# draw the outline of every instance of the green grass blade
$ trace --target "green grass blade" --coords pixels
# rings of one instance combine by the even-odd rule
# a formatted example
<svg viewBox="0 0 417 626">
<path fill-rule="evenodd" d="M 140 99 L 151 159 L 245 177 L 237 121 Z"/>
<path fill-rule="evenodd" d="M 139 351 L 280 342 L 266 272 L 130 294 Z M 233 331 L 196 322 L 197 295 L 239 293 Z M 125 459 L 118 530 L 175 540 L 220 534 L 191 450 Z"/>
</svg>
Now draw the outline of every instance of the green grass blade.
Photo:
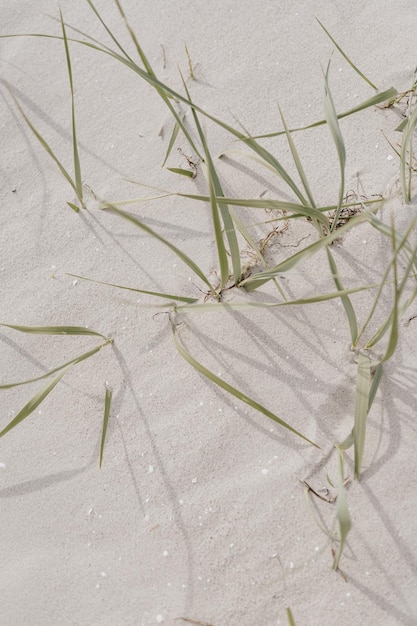
<svg viewBox="0 0 417 626">
<path fill-rule="evenodd" d="M 54 378 L 50 381 L 38 392 L 30 400 L 19 412 L 16 416 L 0 433 L 0 438 L 2 437 L 28 417 L 36 409 L 68 371 L 71 366 L 67 366 Z"/>
<path fill-rule="evenodd" d="M 240 253 L 234 226 L 228 207 L 220 198 L 224 195 L 222 189 L 209 149 L 206 138 L 201 126 L 196 109 L 192 108 L 193 119 L 205 154 L 206 170 L 209 185 L 210 197 L 210 203 L 212 211 L 213 225 L 215 233 L 221 278 L 221 289 L 225 286 L 229 277 L 229 273 L 228 260 L 218 215 L 219 209 L 222 219 L 229 246 L 232 262 L 234 279 L 237 283 L 241 277 L 241 272 Z M 183 84 L 189 101 L 191 102 L 190 93 L 183 78 Z"/>
<path fill-rule="evenodd" d="M 202 271 L 194 261 L 174 245 L 157 233 L 152 229 L 144 224 L 136 217 L 118 208 L 111 203 L 107 203 L 104 208 L 125 219 L 133 224 L 165 245 L 181 259 L 209 288 L 210 292 L 216 295 L 216 291 Z"/>
<path fill-rule="evenodd" d="M 413 152 L 412 148 L 413 140 L 413 136 L 417 121 L 417 106 L 416 106 L 407 121 L 403 134 L 401 147 L 400 168 L 400 174 L 401 186 L 404 199 L 407 204 L 411 202 L 411 186 L 412 164 Z"/>
<path fill-rule="evenodd" d="M 354 474 L 356 479 L 360 480 L 363 456 L 365 447 L 366 428 L 366 424 L 369 406 L 370 392 L 370 370 L 371 362 L 369 357 L 363 353 L 359 353 L 358 359 L 356 384 L 355 407 L 355 413 L 353 434 L 354 440 Z"/>
<path fill-rule="evenodd" d="M 99 467 L 101 469 L 104 451 L 106 437 L 111 407 L 112 393 L 111 389 L 106 385 L 105 398 L 104 414 L 103 419 L 102 433 L 100 447 Z"/>
<path fill-rule="evenodd" d="M 171 167 L 166 169 L 168 169 L 168 171 L 191 178 L 195 178 L 195 172 L 194 172 L 190 170 L 185 170 L 181 168 L 177 168 Z"/>
<path fill-rule="evenodd" d="M 311 206 L 315 208 L 316 206 L 309 184 L 297 150 L 294 142 L 291 135 L 280 107 L 279 106 L 279 111 L 286 135 L 288 143 L 290 147 L 293 159 L 296 166 L 298 172 Z"/>
<path fill-rule="evenodd" d="M 291 610 L 290 607 L 286 607 L 286 613 L 289 626 L 296 626 L 296 624 Z"/>
<path fill-rule="evenodd" d="M 16 98 L 11 94 L 15 104 L 26 123 L 30 129 L 44 149 L 54 161 L 58 167 L 61 173 L 73 189 L 78 198 L 78 193 L 76 184 L 70 175 L 59 160 L 47 142 L 37 130 L 26 115 L 23 110 Z M 76 205 L 70 205 L 72 209 Z"/>
<path fill-rule="evenodd" d="M 72 131 L 73 153 L 75 187 L 77 196 L 82 206 L 84 206 L 83 199 L 83 192 L 81 172 L 80 162 L 78 150 L 75 115 L 75 105 L 73 81 L 71 62 L 68 43 L 65 26 L 61 10 L 60 11 L 60 19 L 65 49 L 71 96 L 72 120 Z"/>
<path fill-rule="evenodd" d="M 248 310 L 254 308 L 270 308 L 290 306 L 295 306 L 319 303 L 338 298 L 342 298 L 347 295 L 370 289 L 376 289 L 380 284 L 373 284 L 347 289 L 326 294 L 315 295 L 310 297 L 293 300 L 287 300 L 279 302 L 214 302 L 201 304 L 197 303 L 186 305 L 175 306 L 175 310 L 182 313 L 213 312 L 239 310 Z"/>
<path fill-rule="evenodd" d="M 341 296 L 341 300 L 348 320 L 351 336 L 352 345 L 355 346 L 357 341 L 358 331 L 356 315 L 349 296 L 346 294 Z M 333 279 L 338 290 L 342 293 L 344 288 L 339 275 L 335 261 L 329 247 L 326 247 L 326 251 Z"/>
<path fill-rule="evenodd" d="M 352 108 L 337 115 L 339 120 L 362 111 L 370 107 L 379 105 L 393 98 L 398 95 L 398 91 L 393 87 L 392 87 L 369 98 Z M 327 123 L 326 119 L 323 119 L 316 122 L 300 127 L 290 129 L 289 132 L 293 133 L 311 129 L 318 127 Z M 254 139 L 260 139 L 277 137 L 285 134 L 285 131 L 278 131 L 254 136 Z"/>
<path fill-rule="evenodd" d="M 351 228 L 363 221 L 366 217 L 366 212 L 364 212 L 353 218 L 345 225 L 332 232 L 324 238 L 321 238 L 283 261 L 269 270 L 252 275 L 247 279 L 243 280 L 239 285 L 245 287 L 248 291 L 252 291 L 273 278 L 278 275 L 293 269 L 301 263 L 306 261 L 321 249 L 331 244 L 337 238 L 341 236 Z"/>
<path fill-rule="evenodd" d="M 347 537 L 351 529 L 352 525 L 351 519 L 347 503 L 346 491 L 344 485 L 344 468 L 343 451 L 339 448 L 338 478 L 336 508 L 336 516 L 339 527 L 339 547 L 333 562 L 333 569 L 337 571 L 339 567 L 340 560 L 344 549 Z"/>
<path fill-rule="evenodd" d="M 51 370 L 44 374 L 28 380 L 11 383 L 4 384 L 0 385 L 0 389 L 6 389 L 31 383 L 47 378 L 59 371 L 76 364 L 92 356 L 102 349 L 105 346 L 112 343 L 114 341 L 111 339 L 107 339 L 105 342 L 69 361 Z"/>
<path fill-rule="evenodd" d="M 222 379 L 206 368 L 193 357 L 182 345 L 178 338 L 175 326 L 173 322 L 171 322 L 172 331 L 175 345 L 180 355 L 199 372 L 212 382 L 252 408 L 268 417 L 283 427 L 287 429 L 312 445 L 318 448 L 320 447 L 273 413 Z"/>
<path fill-rule="evenodd" d="M 383 370 L 383 364 L 379 363 L 376 368 L 373 377 L 369 393 L 368 412 L 369 413 L 375 398 L 382 376 Z"/>
<path fill-rule="evenodd" d="M 102 338 L 107 340 L 108 338 L 102 334 L 84 327 L 72 326 L 33 326 L 13 325 L 4 323 L 0 323 L 0 327 L 6 327 L 21 332 L 31 334 L 61 335 L 89 335 L 102 337 Z"/>
<path fill-rule="evenodd" d="M 345 181 L 345 174 L 346 154 L 345 147 L 333 101 L 329 88 L 328 79 L 329 66 L 324 76 L 325 84 L 325 94 L 324 99 L 325 117 L 333 138 L 337 151 L 339 161 L 341 182 L 340 182 L 338 203 L 334 219 L 332 225 L 331 230 L 334 230 L 338 221 L 343 202 Z"/>
<path fill-rule="evenodd" d="M 164 160 L 161 167 L 164 167 L 171 153 L 178 135 L 180 128 L 180 124 L 176 121 L 174 124 L 173 130 L 170 138 L 165 156 Z M 182 115 L 181 118 L 182 122 L 184 122 L 185 115 Z"/>
<path fill-rule="evenodd" d="M 375 90 L 378 91 L 378 88 L 365 76 L 351 60 L 338 44 L 329 32 L 318 18 L 316 18 L 317 21 L 326 34 L 330 39 L 340 53 L 350 65 L 359 76 L 370 86 Z"/>
<path fill-rule="evenodd" d="M 78 275 L 72 274 L 68 274 L 68 275 L 82 280 L 104 285 L 113 287 L 114 288 L 121 289 L 144 294 L 154 296 L 168 300 L 172 300 L 180 302 L 184 302 L 190 304 L 198 301 L 198 299 L 157 292 L 139 289 L 120 285 L 88 278 Z"/>
</svg>

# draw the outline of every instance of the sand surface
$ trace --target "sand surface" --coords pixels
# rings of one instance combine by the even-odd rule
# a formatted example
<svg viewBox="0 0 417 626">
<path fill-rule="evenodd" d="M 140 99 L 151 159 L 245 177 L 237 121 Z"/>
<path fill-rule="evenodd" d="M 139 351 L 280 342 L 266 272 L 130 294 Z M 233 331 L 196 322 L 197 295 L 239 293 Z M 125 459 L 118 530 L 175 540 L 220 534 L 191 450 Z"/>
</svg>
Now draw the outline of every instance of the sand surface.
<svg viewBox="0 0 417 626">
<path fill-rule="evenodd" d="M 319 492 L 338 476 L 334 444 L 347 436 L 353 425 L 356 366 L 346 319 L 339 301 L 299 308 L 181 315 L 176 318 L 180 340 L 204 365 L 267 407 L 321 446 L 317 450 L 207 381 L 180 357 L 173 342 L 168 316 L 148 307 L 156 298 L 75 279 L 69 273 L 141 289 L 201 298 L 203 286 L 171 251 L 119 217 L 99 210 L 94 194 L 87 192 L 87 209 L 75 214 L 65 203 L 74 201 L 72 189 L 32 134 L 13 103 L 7 85 L 65 165 L 72 172 L 71 111 L 63 41 L 35 38 L 0 39 L 1 99 L 1 172 L 0 323 L 86 326 L 114 339 L 114 343 L 72 369 L 34 413 L 0 441 L 0 624 L 6 626 L 204 624 L 214 626 L 269 626 L 288 623 L 285 608 L 291 607 L 297 626 L 417 625 L 416 459 L 417 321 L 407 321 L 417 310 L 414 304 L 400 321 L 401 336 L 397 352 L 387 366 L 369 418 L 362 481 L 348 483 L 347 494 L 353 525 L 338 573 L 332 570 L 331 547 L 317 522 L 330 529 L 336 508 L 314 498 L 310 508 L 299 477 Z M 334 48 L 316 21 L 317 16 L 359 67 L 380 88 L 409 89 L 416 63 L 417 14 L 412 0 L 299 1 L 124 0 L 125 11 L 159 78 L 176 90 L 182 90 L 178 66 L 189 75 L 185 42 L 195 66 L 195 80 L 187 80 L 193 99 L 206 110 L 237 127 L 236 117 L 253 135 L 281 130 L 278 101 L 291 128 L 323 118 L 323 71 Z M 150 86 L 111 58 L 73 43 L 71 47 L 80 152 L 84 181 L 99 199 L 118 200 L 151 193 L 125 179 L 186 193 L 208 193 L 202 170 L 192 181 L 161 168 L 173 125 L 168 110 Z M 359 188 L 367 197 L 395 189 L 400 161 L 381 133 L 397 143 L 399 112 L 374 108 L 340 121 L 347 148 L 346 191 Z M 130 207 L 149 226 L 187 253 L 215 280 L 218 265 L 209 209 L 203 204 L 170 197 Z M 99 344 L 101 338 L 24 335 L 3 327 L 0 334 L 2 383 L 34 378 Z M 218 162 L 222 150 L 239 147 L 226 132 L 203 118 L 203 125 L 227 195 L 289 199 L 281 180 L 252 161 L 238 156 Z M 333 247 L 343 280 L 351 286 L 377 281 L 391 253 L 383 237 L 364 224 Z M 335 148 L 327 127 L 294 136 L 318 204 L 335 203 L 339 185 L 339 168 Z M 0 34 L 37 32 L 59 34 L 58 4 L 51 0 L 1 2 Z M 335 51 L 329 77 L 336 110 L 346 111 L 375 93 Z M 319 256 L 281 281 L 290 298 L 333 290 L 326 259 Z M 314 228 L 305 219 L 276 235 L 268 248 L 269 259 L 276 262 L 314 240 Z M 61 0 L 65 21 L 114 47 L 86 2 Z M 5 426 L 44 383 L 1 390 L 1 427 Z M 115 5 L 109 0 L 97 0 L 97 8 L 132 55 L 136 55 Z M 103 467 L 98 463 L 105 383 L 114 391 Z M 416 205 L 406 207 L 395 193 L 384 211 L 395 211 L 398 228 L 406 222 Z M 289 168 L 292 156 L 283 137 L 264 143 Z M 372 301 L 368 292 L 351 298 L 363 323 Z M 185 168 L 184 158 L 174 150 L 167 165 Z M 272 300 L 276 293 L 266 285 L 255 298 Z M 346 454 L 346 476 L 353 478 L 352 450 Z M 250 231 L 259 242 L 269 231 L 259 225 Z M 247 297 L 236 290 L 226 295 L 231 302 Z M 180 135 L 176 144 L 188 155 L 187 141 Z"/>
</svg>

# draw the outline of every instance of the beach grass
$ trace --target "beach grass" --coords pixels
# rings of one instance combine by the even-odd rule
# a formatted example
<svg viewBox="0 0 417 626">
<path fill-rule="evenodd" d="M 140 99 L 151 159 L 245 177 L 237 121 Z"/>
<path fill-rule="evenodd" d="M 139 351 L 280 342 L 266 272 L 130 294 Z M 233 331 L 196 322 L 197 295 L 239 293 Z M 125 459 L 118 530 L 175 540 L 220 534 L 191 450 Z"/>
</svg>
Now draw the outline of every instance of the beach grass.
<svg viewBox="0 0 417 626">
<path fill-rule="evenodd" d="M 115 3 L 139 60 L 133 58 L 108 26 L 91 0 L 86 0 L 115 46 L 111 48 L 65 22 L 60 13 L 61 34 L 52 36 L 63 40 L 70 87 L 73 176 L 69 174 L 50 146 L 28 118 L 17 99 L 16 105 L 32 132 L 74 190 L 80 206 L 68 201 L 72 209 L 85 208 L 76 123 L 73 78 L 69 46 L 81 45 L 111 57 L 153 87 L 173 116 L 173 129 L 169 139 L 163 163 L 165 167 L 178 139 L 185 140 L 198 160 L 188 169 L 168 167 L 169 171 L 193 179 L 200 170 L 205 178 L 206 194 L 197 194 L 152 188 L 153 195 L 102 201 L 101 208 L 142 231 L 156 243 L 167 247 L 200 281 L 206 291 L 204 302 L 190 294 L 155 291 L 97 280 L 92 277 L 76 276 L 99 284 L 153 296 L 168 311 L 174 344 L 179 354 L 207 380 L 309 444 L 320 448 L 320 442 L 316 442 L 258 402 L 206 367 L 200 359 L 191 354 L 182 341 L 175 316 L 213 312 L 222 316 L 231 311 L 305 306 L 340 299 L 357 359 L 354 414 L 352 418 L 352 430 L 342 443 L 334 442 L 338 460 L 338 493 L 334 515 L 338 525 L 338 548 L 332 565 L 337 570 L 352 525 L 347 505 L 344 471 L 344 454 L 353 445 L 355 478 L 360 481 L 365 451 L 367 418 L 382 379 L 383 365 L 394 356 L 399 337 L 399 318 L 415 300 L 417 289 L 415 285 L 417 249 L 412 236 L 417 218 L 412 219 L 404 233 L 397 231 L 394 222 L 387 223 L 377 215 L 385 200 L 355 198 L 353 202 L 345 193 L 346 148 L 339 121 L 382 103 L 392 103 L 399 93 L 392 87 L 379 91 L 335 41 L 323 24 L 319 22 L 331 41 L 361 79 L 378 92 L 342 114 L 336 111 L 330 88 L 330 62 L 323 74 L 323 95 L 324 119 L 292 129 L 288 127 L 283 112 L 279 108 L 282 130 L 261 135 L 252 135 L 242 127 L 236 128 L 209 113 L 205 107 L 194 102 L 186 80 L 182 77 L 183 92 L 176 91 L 157 77 L 119 1 Z M 209 208 L 218 261 L 218 283 L 183 250 L 158 233 L 132 212 L 120 208 L 167 197 L 176 197 Z M 201 119 L 210 120 L 250 151 L 234 150 L 266 168 L 283 184 L 290 199 L 229 197 L 224 193 L 219 173 Z M 391 247 L 391 258 L 379 280 L 372 284 L 346 286 L 331 245 L 363 224 L 370 224 L 376 234 L 382 235 Z M 326 125 L 333 140 L 339 175 L 332 206 L 320 206 L 306 174 L 301 155 L 297 147 L 295 133 Z M 268 262 L 260 245 L 251 234 L 251 224 L 244 222 L 238 210 L 243 207 L 260 216 L 259 223 L 269 224 L 271 220 L 261 220 L 266 210 L 280 211 L 280 216 L 272 219 L 307 221 L 314 227 L 315 240 L 274 265 Z M 325 293 L 304 294 L 297 298 L 290 298 L 277 279 L 296 268 L 303 268 L 316 254 L 326 253 L 329 275 L 335 288 Z M 72 366 L 96 353 L 112 340 L 102 336 L 105 343 L 40 377 L 14 384 L 18 385 L 48 377 L 48 382 L 0 433 L 0 438 L 32 413 Z M 399 164 L 402 193 L 405 203 L 412 201 L 413 155 L 413 135 L 417 120 L 417 107 L 410 109 L 403 125 Z M 291 175 L 277 156 L 262 145 L 262 139 L 285 135 L 297 177 Z M 362 324 L 350 296 L 364 290 L 376 292 L 369 314 Z M 105 405 L 99 463 L 101 467 L 111 404 L 111 389 L 106 385 Z M 392 305 L 381 325 L 371 328 L 376 312 L 382 308 L 382 293 L 392 293 Z M 268 283 L 276 286 L 276 301 L 252 300 L 250 295 Z M 248 246 L 256 261 L 252 267 L 246 269 L 242 262 L 242 242 Z M 383 357 L 375 359 L 369 351 L 382 341 Z M 226 290 L 237 289 L 240 299 L 224 301 Z M 83 334 L 82 328 L 62 327 L 62 334 Z M 341 220 L 344 210 L 352 208 L 358 209 L 346 220 Z M 189 53 L 186 47 L 190 77 L 195 78 Z M 69 31 L 83 35 L 83 39 L 68 36 Z M 175 102 L 186 108 L 186 113 L 178 112 Z M 50 327 L 39 332 L 55 334 Z M 136 181 L 144 190 L 150 187 Z M 18 331 L 24 327 L 10 326 Z M 290 609 L 287 617 L 292 624 Z"/>
</svg>

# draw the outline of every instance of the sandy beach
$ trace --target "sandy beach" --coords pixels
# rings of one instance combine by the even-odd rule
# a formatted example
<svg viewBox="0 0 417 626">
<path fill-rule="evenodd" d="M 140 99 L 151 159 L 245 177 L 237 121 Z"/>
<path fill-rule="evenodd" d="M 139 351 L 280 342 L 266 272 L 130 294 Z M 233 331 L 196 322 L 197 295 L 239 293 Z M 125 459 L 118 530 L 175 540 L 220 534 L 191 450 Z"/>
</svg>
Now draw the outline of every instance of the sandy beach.
<svg viewBox="0 0 417 626">
<path fill-rule="evenodd" d="M 416 457 L 417 357 L 417 304 L 400 315 L 397 351 L 384 366 L 381 383 L 369 414 L 361 480 L 354 480 L 353 449 L 345 453 L 346 494 L 352 526 L 337 572 L 332 567 L 336 544 L 325 535 L 339 530 L 335 524 L 338 460 L 335 444 L 346 439 L 354 424 L 357 353 L 351 350 L 350 330 L 340 299 L 294 307 L 168 314 L 167 302 L 153 296 L 86 281 L 73 275 L 132 288 L 206 300 L 207 287 L 167 246 L 99 204 L 159 194 L 132 181 L 171 192 L 207 196 L 208 188 L 202 165 L 180 132 L 166 165 L 162 167 L 174 124 L 170 112 L 153 87 L 109 55 L 70 41 L 78 142 L 86 206 L 75 213 L 66 202 L 77 203 L 74 191 L 29 128 L 11 95 L 72 175 L 71 94 L 62 39 L 19 37 L 0 39 L 1 125 L 1 170 L 0 324 L 87 327 L 114 341 L 70 369 L 35 411 L 0 440 L 0 626 L 139 626 L 195 624 L 205 626 L 286 626 L 288 606 L 297 626 L 417 625 Z M 204 111 L 252 136 L 283 131 L 279 106 L 290 129 L 324 119 L 324 73 L 330 58 L 329 83 L 336 112 L 348 111 L 376 93 L 340 55 L 315 18 L 319 19 L 350 58 L 381 92 L 393 86 L 401 94 L 413 83 L 417 15 L 412 0 L 362 3 L 318 0 L 248 2 L 122 0 L 126 15 L 159 80 L 184 96 L 180 69 L 194 102 Z M 372 107 L 339 121 L 346 149 L 344 197 L 351 192 L 367 199 L 387 197 L 380 216 L 403 232 L 416 209 L 416 197 L 406 206 L 399 187 L 398 127 L 405 107 Z M 168 194 L 161 198 L 122 207 L 194 260 L 214 284 L 221 279 L 209 203 Z M 0 330 L 1 384 L 36 378 L 105 342 L 102 337 L 25 334 L 4 326 Z M 226 197 L 293 200 L 279 177 L 235 150 L 249 150 L 207 116 L 199 115 Z M 60 36 L 59 7 L 66 23 L 117 50 L 87 1 L 13 0 L 0 6 L 0 34 L 41 33 Z M 343 284 L 355 287 L 379 282 L 392 253 L 387 238 L 365 221 L 332 245 Z M 293 134 L 313 194 L 320 207 L 337 203 L 341 169 L 328 125 Z M 265 225 L 275 212 L 234 207 L 256 241 L 265 242 L 265 259 L 272 267 L 317 239 L 314 223 L 303 218 Z M 277 279 L 289 300 L 335 291 L 324 251 Z M 211 382 L 181 357 L 172 336 L 171 319 L 181 345 L 205 367 L 272 412 L 320 447 L 314 447 Z M 6 426 L 46 381 L 1 390 L 0 430 Z M 135 61 L 139 58 L 114 1 L 97 0 L 96 9 Z M 223 302 L 275 302 L 278 293 L 271 282 L 248 294 L 238 286 L 224 292 Z M 262 144 L 297 177 L 286 135 L 263 140 Z M 99 459 L 106 384 L 113 394 L 102 468 Z M 365 321 L 374 298 L 369 290 L 351 295 L 360 324 Z M 393 303 L 387 298 L 381 300 L 372 328 L 382 324 Z M 256 267 L 246 241 L 239 239 L 243 266 Z M 189 169 L 194 177 L 178 175 L 167 168 Z M 380 343 L 371 356 L 381 358 L 387 342 Z M 86 38 L 68 27 L 68 37 Z"/>
</svg>

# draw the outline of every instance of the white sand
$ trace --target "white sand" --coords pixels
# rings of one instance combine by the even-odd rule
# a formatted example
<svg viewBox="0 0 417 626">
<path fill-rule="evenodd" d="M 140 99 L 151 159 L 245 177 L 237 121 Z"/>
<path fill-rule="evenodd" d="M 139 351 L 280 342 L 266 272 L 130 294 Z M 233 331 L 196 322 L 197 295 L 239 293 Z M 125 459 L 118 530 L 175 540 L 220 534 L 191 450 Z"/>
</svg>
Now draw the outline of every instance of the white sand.
<svg viewBox="0 0 417 626">
<path fill-rule="evenodd" d="M 342 307 L 335 302 L 297 310 L 197 315 L 182 319 L 181 340 L 198 359 L 315 440 L 323 448 L 318 451 L 208 383 L 177 355 L 166 316 L 142 306 L 156 299 L 72 279 L 67 272 L 138 288 L 199 297 L 196 280 L 172 253 L 121 219 L 98 210 L 91 198 L 86 211 L 75 214 L 66 204 L 73 192 L 21 119 L 4 85 L 7 80 L 29 116 L 71 170 L 70 103 L 63 42 L 41 39 L 0 39 L 1 96 L 1 322 L 30 325 L 86 325 L 114 338 L 114 344 L 72 370 L 31 417 L 1 440 L 0 625 L 135 625 L 206 623 L 215 626 L 268 626 L 287 623 L 284 607 L 291 606 L 297 625 L 417 625 L 416 464 L 416 320 L 404 325 L 414 308 L 401 321 L 402 338 L 396 355 L 388 365 L 370 416 L 362 482 L 349 484 L 348 497 L 353 526 L 341 564 L 346 580 L 332 569 L 332 554 L 309 509 L 298 476 L 319 490 L 328 486 L 326 475 L 337 478 L 333 444 L 346 436 L 352 427 L 356 368 Z M 184 41 L 196 65 L 196 81 L 188 83 L 195 102 L 234 125 L 233 113 L 253 134 L 279 130 L 278 99 L 290 127 L 322 119 L 323 70 L 333 47 L 313 17 L 318 16 L 355 62 L 381 88 L 408 89 L 415 64 L 416 11 L 414 1 L 354 1 L 252 2 L 125 0 L 124 6 L 158 76 L 177 90 L 182 88 L 176 65 L 187 71 Z M 72 53 L 80 150 L 85 181 L 101 198 L 122 199 L 145 193 L 125 182 L 125 177 L 168 189 L 206 193 L 202 172 L 192 182 L 160 169 L 172 124 L 167 110 L 150 87 L 109 58 L 73 44 Z M 346 189 L 356 188 L 358 171 L 366 195 L 383 193 L 398 174 L 398 159 L 379 131 L 398 142 L 396 112 L 372 109 L 341 122 L 348 152 Z M 208 273 L 217 263 L 209 213 L 203 205 L 170 198 L 133 208 L 153 228 L 187 252 Z M 32 336 L 1 330 L 1 380 L 5 382 L 34 377 L 100 343 L 93 338 Z M 389 253 L 375 233 L 363 225 L 333 249 L 346 284 L 364 284 L 377 279 Z M 338 192 L 338 162 L 327 128 L 294 136 L 319 204 L 334 202 Z M 282 182 L 249 161 L 219 163 L 225 192 L 236 197 L 286 197 Z M 54 0 L 15 0 L 1 3 L 1 33 L 60 31 L 47 15 L 59 15 Z M 374 93 L 336 52 L 332 60 L 331 87 L 337 110 L 342 112 Z M 285 282 L 289 294 L 317 293 L 333 288 L 322 258 L 307 264 L 308 276 L 290 274 Z M 107 40 L 86 2 L 62 0 L 64 19 L 100 39 Z M 38 388 L 40 383 L 2 392 L 1 426 L 5 426 Z M 105 380 L 115 390 L 103 468 L 97 469 Z M 277 239 L 269 250 L 276 260 L 289 253 L 312 229 L 305 221 Z M 133 55 L 132 47 L 112 1 L 96 0 L 99 10 Z M 233 144 L 227 134 L 203 119 L 214 156 Z M 282 139 L 267 144 L 287 166 L 290 152 Z M 322 524 L 330 526 L 335 508 L 316 501 Z M 364 321 L 370 300 L 367 294 L 352 298 Z M 413 208 L 404 209 L 399 198 L 393 201 L 399 223 Z M 185 166 L 174 152 L 169 166 Z M 351 450 L 345 470 L 352 477 Z"/>
</svg>

